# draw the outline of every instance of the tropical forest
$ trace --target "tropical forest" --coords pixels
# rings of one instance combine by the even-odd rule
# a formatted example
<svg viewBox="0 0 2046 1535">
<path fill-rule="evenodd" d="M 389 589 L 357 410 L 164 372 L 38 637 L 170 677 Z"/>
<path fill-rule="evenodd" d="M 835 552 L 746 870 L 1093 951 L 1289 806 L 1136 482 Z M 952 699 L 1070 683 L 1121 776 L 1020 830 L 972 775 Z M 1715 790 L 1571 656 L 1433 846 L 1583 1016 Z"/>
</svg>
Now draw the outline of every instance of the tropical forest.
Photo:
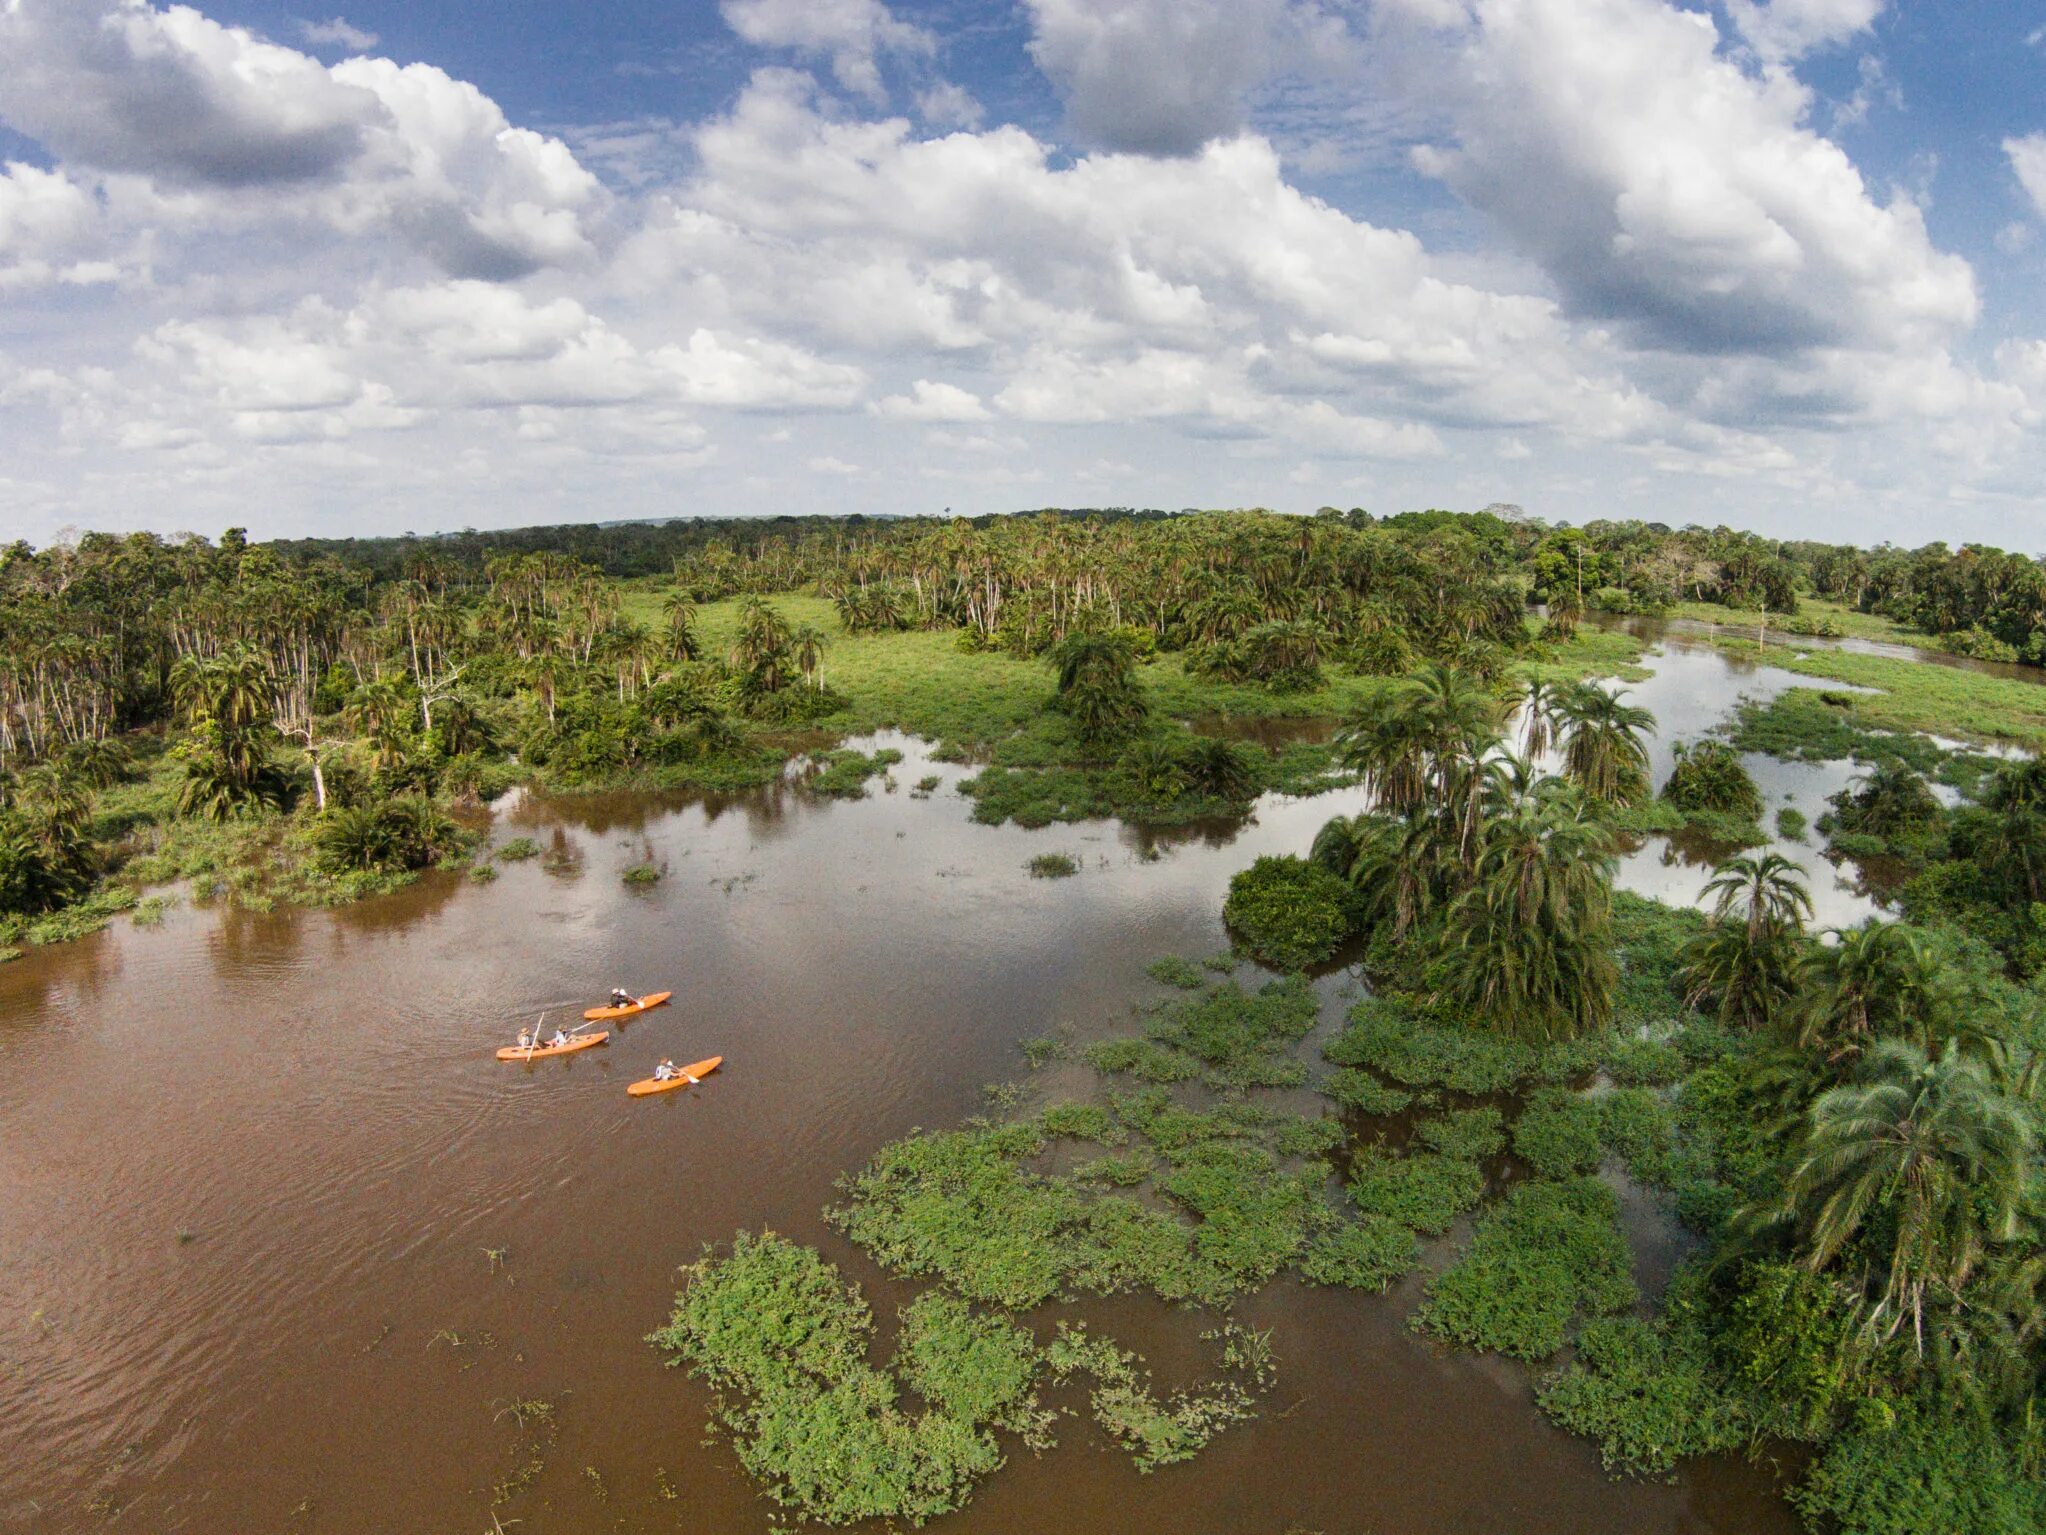
<svg viewBox="0 0 2046 1535">
<path fill-rule="evenodd" d="M 993 517 L 674 519 L 375 540 L 86 534 L 0 550 L 0 1065 L 0 1270 L 33 1317 L 0 1327 L 0 1462 L 26 1467 L 46 1528 L 813 1529 L 1614 1530 L 2023 1535 L 2046 1527 L 2046 563 L 1987 547 L 1860 548 L 1639 522 L 1546 523 L 1503 505 L 1480 512 L 1046 510 Z M 541 1034 L 623 986 L 605 1049 L 535 1060 Z M 627 1079 L 701 1055 L 677 1093 L 628 1099 Z"/>
</svg>

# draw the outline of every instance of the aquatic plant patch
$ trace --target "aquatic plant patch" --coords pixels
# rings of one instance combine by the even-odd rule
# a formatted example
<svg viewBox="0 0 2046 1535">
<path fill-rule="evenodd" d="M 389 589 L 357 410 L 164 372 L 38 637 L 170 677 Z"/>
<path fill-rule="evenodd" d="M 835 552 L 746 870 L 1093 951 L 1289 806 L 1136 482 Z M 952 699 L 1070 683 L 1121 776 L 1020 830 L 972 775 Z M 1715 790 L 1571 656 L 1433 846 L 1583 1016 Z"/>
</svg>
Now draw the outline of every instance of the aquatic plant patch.
<svg viewBox="0 0 2046 1535">
<path fill-rule="evenodd" d="M 1553 1178 L 1588 1172 L 1596 1168 L 1603 1153 L 1601 1135 L 1603 1116 L 1598 1100 L 1563 1088 L 1542 1088 L 1530 1096 L 1517 1118 L 1513 1130 L 1514 1152 L 1539 1175 Z"/>
<path fill-rule="evenodd" d="M 1461 1346 L 1535 1360 L 1551 1357 L 1566 1342 L 1571 1324 L 1580 1314 L 1607 1315 L 1627 1309 L 1637 1298 L 1627 1244 L 1617 1225 L 1618 1205 L 1614 1191 L 1593 1177 L 1543 1182 L 1520 1186 L 1480 1218 L 1468 1247 L 1450 1268 L 1430 1281 L 1412 1325 Z"/>
<path fill-rule="evenodd" d="M 1343 1067 L 1319 1081 L 1318 1091 L 1342 1106 L 1368 1116 L 1381 1117 L 1400 1113 L 1418 1100 L 1415 1094 L 1383 1083 L 1368 1072 L 1354 1067 Z"/>
<path fill-rule="evenodd" d="M 1045 1426 L 1031 1390 L 1038 1357 L 1034 1340 L 1020 1327 L 975 1315 L 954 1297 L 927 1295 L 904 1313 L 899 1369 L 868 1363 L 875 1325 L 867 1304 L 817 1253 L 770 1233 L 739 1235 L 726 1255 L 707 1255 L 689 1268 L 670 1321 L 649 1339 L 717 1390 L 716 1419 L 730 1435 L 739 1461 L 776 1502 L 822 1524 L 843 1524 L 882 1517 L 918 1524 L 962 1506 L 977 1483 L 1002 1463 L 996 1428 L 1041 1441 Z M 904 1383 L 926 1394 L 922 1413 L 901 1400 Z"/>
<path fill-rule="evenodd" d="M 1509 1091 L 1534 1069 L 1538 1053 L 1530 1046 L 1470 1027 L 1448 1027 L 1424 1021 L 1396 1000 L 1373 997 L 1353 1007 L 1347 1027 L 1326 1046 L 1323 1054 L 1333 1065 L 1371 1068 L 1409 1088 L 1442 1088 L 1468 1095 Z"/>
<path fill-rule="evenodd" d="M 1309 1243 L 1299 1262 L 1302 1274 L 1310 1283 L 1382 1292 L 1410 1272 L 1419 1261 L 1419 1244 L 1413 1229 L 1392 1217 L 1369 1214 L 1322 1229 Z"/>
<path fill-rule="evenodd" d="M 1357 1148 L 1352 1157 L 1348 1189 L 1351 1202 L 1362 1215 L 1391 1219 L 1411 1230 L 1435 1236 L 1447 1230 L 1458 1215 L 1476 1206 L 1484 1192 L 1485 1178 L 1476 1162 L 1435 1153 L 1399 1154 L 1379 1144 Z"/>
</svg>

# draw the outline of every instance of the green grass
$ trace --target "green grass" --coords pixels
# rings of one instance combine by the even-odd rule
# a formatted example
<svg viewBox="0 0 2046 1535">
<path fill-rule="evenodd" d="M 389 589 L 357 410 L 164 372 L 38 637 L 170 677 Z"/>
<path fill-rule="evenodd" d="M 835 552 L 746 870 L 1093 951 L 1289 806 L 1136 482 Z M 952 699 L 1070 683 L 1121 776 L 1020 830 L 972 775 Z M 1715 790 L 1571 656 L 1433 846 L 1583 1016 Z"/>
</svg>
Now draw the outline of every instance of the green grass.
<svg viewBox="0 0 2046 1535">
<path fill-rule="evenodd" d="M 2046 682 L 2021 681 L 1932 663 L 1817 649 L 1807 652 L 1770 652 L 1769 664 L 1804 676 L 1874 690 L 1853 696 L 1841 711 L 1866 730 L 1927 733 L 1955 740 L 2017 744 L 2035 751 L 2046 748 Z M 1734 740 L 1745 750 L 1769 749 L 1750 745 L 1739 733 Z M 1775 700 L 1778 706 L 1804 690 L 1796 690 Z"/>
<path fill-rule="evenodd" d="M 1033 856 L 1024 866 L 1032 878 L 1043 879 L 1059 879 L 1072 877 L 1080 873 L 1080 865 L 1077 859 L 1066 853 L 1048 852 Z"/>
<path fill-rule="evenodd" d="M 1877 614 L 1861 612 L 1836 601 L 1809 596 L 1799 599 L 1799 614 L 1786 620 L 1782 615 L 1769 615 L 1768 635 L 1795 637 L 1795 629 L 1784 626 L 1815 623 L 1829 633 L 1844 637 L 1905 646 L 1931 651 L 1959 653 L 1954 637 L 1930 633 Z M 1670 608 L 1666 616 L 1754 630 L 1757 616 L 1751 611 L 1736 610 L 1717 603 L 1685 601 Z"/>
<path fill-rule="evenodd" d="M 806 786 L 814 793 L 830 798 L 857 799 L 866 796 L 868 780 L 886 773 L 887 769 L 903 760 L 902 752 L 884 748 L 869 755 L 851 750 L 832 751 L 821 757 L 821 769 L 806 780 Z"/>
</svg>

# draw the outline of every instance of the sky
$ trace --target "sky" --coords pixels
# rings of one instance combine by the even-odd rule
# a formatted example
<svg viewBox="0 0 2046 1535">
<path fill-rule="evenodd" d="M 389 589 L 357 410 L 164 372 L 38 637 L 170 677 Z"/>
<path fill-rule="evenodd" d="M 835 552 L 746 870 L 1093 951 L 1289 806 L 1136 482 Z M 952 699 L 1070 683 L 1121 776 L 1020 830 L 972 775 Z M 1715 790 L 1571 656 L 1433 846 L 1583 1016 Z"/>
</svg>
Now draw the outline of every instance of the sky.
<svg viewBox="0 0 2046 1535">
<path fill-rule="evenodd" d="M 2046 19 L 2038 0 L 703 0 L 205 0 L 0 0 L 0 539 L 47 543 L 80 529 L 371 535 L 646 517 L 1000 512 L 1043 506 L 1473 508 L 1506 501 L 1553 522 L 1632 517 L 1852 541 L 2046 548 Z"/>
</svg>

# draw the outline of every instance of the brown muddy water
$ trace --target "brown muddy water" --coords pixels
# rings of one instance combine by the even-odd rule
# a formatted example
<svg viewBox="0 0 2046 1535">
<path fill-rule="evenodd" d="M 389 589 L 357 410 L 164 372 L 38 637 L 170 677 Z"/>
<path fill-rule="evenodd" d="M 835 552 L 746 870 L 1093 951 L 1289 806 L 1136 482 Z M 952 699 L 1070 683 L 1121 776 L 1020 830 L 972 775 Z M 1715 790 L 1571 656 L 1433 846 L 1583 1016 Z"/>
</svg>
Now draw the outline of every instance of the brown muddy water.
<svg viewBox="0 0 2046 1535">
<path fill-rule="evenodd" d="M 981 1107 L 983 1084 L 1026 1077 L 1018 1041 L 1066 1027 L 1085 1040 L 1157 992 L 1142 971 L 1157 956 L 1217 951 L 1226 880 L 1262 852 L 1298 851 L 1354 794 L 1263 802 L 1249 825 L 1157 839 L 1106 823 L 1030 831 L 973 826 L 955 785 L 967 771 L 910 755 L 867 800 L 829 804 L 790 786 L 734 798 L 619 796 L 521 803 L 498 815 L 495 840 L 530 834 L 559 858 L 511 865 L 488 887 L 434 874 L 401 894 L 332 913 L 175 910 L 156 928 L 119 927 L 0 966 L 0 1528 L 39 1532 L 299 1532 L 592 1535 L 600 1531 L 764 1531 L 773 1515 L 723 1443 L 705 1443 L 706 1393 L 641 1341 L 668 1316 L 679 1266 L 739 1228 L 770 1227 L 822 1247 L 888 1318 L 907 1296 L 820 1222 L 837 1177 L 913 1127 L 949 1125 Z M 1545 1423 L 1519 1366 L 1433 1351 L 1404 1327 L 1414 1289 L 1371 1298 L 1279 1282 L 1239 1306 L 1240 1319 L 1271 1329 L 1281 1377 L 1261 1419 L 1225 1433 L 1196 1461 L 1142 1478 L 1079 1417 L 1042 1458 L 1021 1450 L 944 1529 L 999 1532 L 1329 1531 L 1404 1535 L 1791 1531 L 1769 1464 L 1708 1460 L 1668 1484 L 1610 1483 L 1591 1448 Z M 613 986 L 676 989 L 674 1004 L 624 1025 L 607 1046 L 564 1059 L 506 1066 L 491 1051 L 544 1009 L 563 1019 Z M 1670 724 L 1719 718 L 1737 691 L 1778 681 L 1672 642 L 1638 695 Z M 1168 1387 L 1199 1372 L 1201 1317 L 1125 1298 L 1073 1309 L 1149 1359 Z M 726 1067 L 701 1087 L 642 1102 L 623 1092 L 661 1057 L 715 1054 Z M 1646 849 L 1629 862 L 1628 882 L 1694 890 L 1704 872 Z M 1632 1212 L 1645 1268 L 1667 1267 L 1669 1228 L 1646 1202 Z M 1077 878 L 1031 880 L 1022 865 L 1045 850 L 1079 856 Z M 554 1429 L 520 1428 L 509 1405 L 537 1397 L 554 1403 Z M 650 857 L 668 870 L 656 887 L 626 888 L 621 870 Z M 1817 783 L 1800 780 L 1784 791 L 1815 815 Z M 929 773 L 943 785 L 927 799 L 907 787 Z"/>
</svg>

